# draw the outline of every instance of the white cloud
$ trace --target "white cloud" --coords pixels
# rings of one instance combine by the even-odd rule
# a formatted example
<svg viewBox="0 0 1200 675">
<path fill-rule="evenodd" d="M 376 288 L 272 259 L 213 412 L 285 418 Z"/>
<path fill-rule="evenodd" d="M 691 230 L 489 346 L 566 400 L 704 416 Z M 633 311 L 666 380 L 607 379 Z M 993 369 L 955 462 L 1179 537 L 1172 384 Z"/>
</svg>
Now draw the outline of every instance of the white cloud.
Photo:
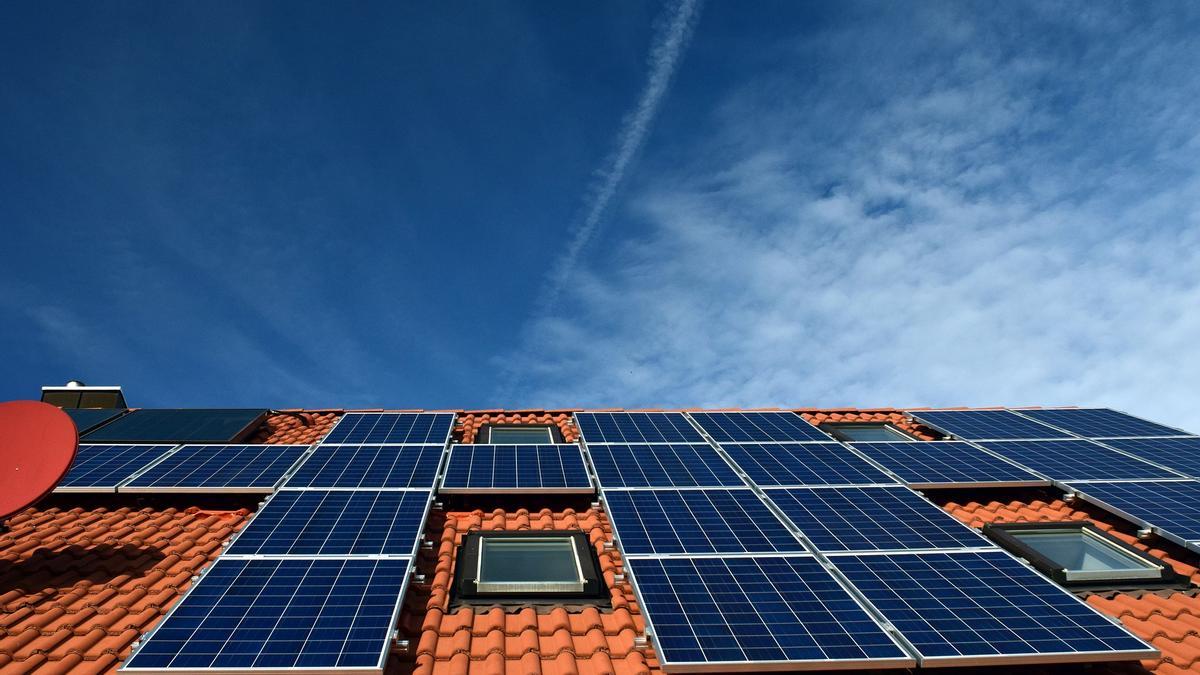
<svg viewBox="0 0 1200 675">
<path fill-rule="evenodd" d="M 795 60 L 821 54 L 822 71 L 809 78 L 766 72 L 729 96 L 714 120 L 718 130 L 680 171 L 647 180 L 630 205 L 629 217 L 645 224 L 645 233 L 586 265 L 563 296 L 563 312 L 532 322 L 524 348 L 510 362 L 533 377 L 514 403 L 542 405 L 1109 405 L 1200 431 L 1195 389 L 1200 370 L 1200 178 L 1194 162 L 1200 118 L 1200 58 L 1174 18 L 1103 13 L 976 18 L 964 8 L 907 18 L 881 17 L 875 26 L 834 31 L 793 45 Z"/>
</svg>

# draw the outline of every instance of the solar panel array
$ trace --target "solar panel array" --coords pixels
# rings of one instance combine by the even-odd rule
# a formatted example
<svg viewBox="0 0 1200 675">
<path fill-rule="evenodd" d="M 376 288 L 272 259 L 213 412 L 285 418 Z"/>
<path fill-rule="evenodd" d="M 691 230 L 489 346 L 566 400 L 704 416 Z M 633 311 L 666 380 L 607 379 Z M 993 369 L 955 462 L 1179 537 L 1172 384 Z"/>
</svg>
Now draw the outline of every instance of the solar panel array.
<svg viewBox="0 0 1200 675">
<path fill-rule="evenodd" d="M 1006 662 L 1051 661 L 1064 656 L 1073 661 L 1123 660 L 1156 654 L 1152 648 L 1109 617 L 1100 614 L 1079 599 L 1004 552 L 994 551 L 853 555 L 830 557 L 837 567 L 920 653 L 923 665 L 981 665 Z"/>
<path fill-rule="evenodd" d="M 369 559 L 241 559 L 222 557 L 210 566 L 204 576 L 169 613 L 121 669 L 127 672 L 190 672 L 219 669 L 232 670 L 284 669 L 314 672 L 326 669 L 359 669 L 381 672 L 398 614 L 398 599 L 405 588 L 409 563 L 403 558 Z"/>
<path fill-rule="evenodd" d="M 787 557 L 683 558 L 629 558 L 625 563 L 635 579 L 643 609 L 655 639 L 658 656 L 667 670 L 730 668 L 738 666 L 767 667 L 773 665 L 847 667 L 858 663 L 878 667 L 909 667 L 916 663 L 814 557 L 804 555 Z"/>
<path fill-rule="evenodd" d="M 473 493 L 506 492 L 535 493 L 542 492 L 563 493 L 576 492 L 591 493 L 593 489 L 579 445 L 572 444 L 502 445 L 467 444 L 452 446 L 440 489 L 444 493 Z"/>
<path fill-rule="evenodd" d="M 987 547 L 992 546 L 991 542 L 941 508 L 906 487 L 887 487 L 813 488 L 767 489 L 766 494 L 821 552 Z"/>
<path fill-rule="evenodd" d="M 264 409 L 138 409 L 117 418 L 85 434 L 86 440 L 91 443 L 226 443 L 239 441 L 252 430 L 269 412 Z"/>
<path fill-rule="evenodd" d="M 954 410 L 950 411 L 919 411 L 912 413 L 921 422 L 964 440 L 1037 439 L 1071 438 L 1070 434 L 1032 420 L 1007 410 Z"/>
<path fill-rule="evenodd" d="M 303 445 L 184 445 L 119 488 L 123 492 L 272 492 L 291 468 L 299 461 L 309 448 Z"/>
<path fill-rule="evenodd" d="M 802 552 L 804 548 L 791 532 L 786 528 L 752 490 L 742 489 L 663 490 L 636 490 L 607 492 L 605 496 L 606 509 L 625 555 L 656 554 L 757 553 Z"/>
<path fill-rule="evenodd" d="M 725 443 L 720 446 L 752 481 L 761 486 L 776 486 L 894 484 L 896 480 L 869 462 L 849 451 L 842 444 L 832 443 L 775 443 L 769 444 Z"/>
<path fill-rule="evenodd" d="M 1200 481 L 1192 480 L 1172 481 L 1079 482 L 1069 484 L 1071 488 L 1087 500 L 1119 513 L 1125 517 L 1155 529 L 1158 534 L 1195 550 L 1200 550 Z"/>
<path fill-rule="evenodd" d="M 1022 415 L 1086 438 L 1106 438 L 1172 436 L 1187 435 L 1183 431 L 1148 421 L 1120 412 L 1104 408 L 1096 409 L 1042 409 L 1017 411 Z"/>
<path fill-rule="evenodd" d="M 1087 440 L 1076 439 L 1040 441 L 1031 440 L 1015 441 L 988 441 L 978 442 L 981 447 L 1056 481 L 1176 478 L 1182 477 L 1173 472 Z"/>
<path fill-rule="evenodd" d="M 67 474 L 55 488 L 55 492 L 115 492 L 118 486 L 140 471 L 169 453 L 176 446 L 169 444 L 112 445 L 95 444 L 80 444 L 73 463 Z"/>
<path fill-rule="evenodd" d="M 234 540 L 228 551 L 208 570 L 142 644 L 126 664 L 126 671 L 180 672 L 211 669 L 335 671 L 353 669 L 382 672 L 410 572 L 410 568 L 431 502 L 436 477 L 453 423 L 453 415 L 408 413 L 349 414 L 343 417 L 326 438 L 337 443 L 318 445 Z M 396 443 L 415 439 L 416 444 Z"/>
<path fill-rule="evenodd" d="M 1193 478 L 1200 478 L 1200 437 L 1164 438 L 1112 439 L 1104 440 L 1103 443 L 1147 461 L 1167 467 Z"/>
<path fill-rule="evenodd" d="M 981 665 L 1031 661 L 1127 659 L 1150 654 L 1152 648 L 1016 561 L 978 533 L 896 479 L 915 485 L 1046 485 L 1047 478 L 966 442 L 939 442 L 838 444 L 792 413 L 656 413 L 654 418 L 607 412 L 600 417 L 577 415 L 605 505 L 665 669 L 904 667 L 951 658 Z M 836 566 L 888 576 L 887 585 L 860 574 L 866 585 L 893 590 L 892 596 L 876 593 L 882 608 L 860 605 L 853 589 L 822 566 L 822 556 Z M 1004 436 L 1003 421 L 1054 439 L 1072 436 L 1012 414 L 970 421 L 981 434 Z M 1003 586 L 1011 603 L 986 594 L 956 610 L 954 591 L 925 581 L 973 585 L 983 580 Z M 906 621 L 902 636 L 922 649 L 911 656 L 880 627 L 883 621 Z M 692 435 L 683 427 L 689 416 L 716 444 L 679 443 Z M 910 560 L 927 565 L 907 580 L 891 571 L 913 567 Z M 966 618 L 972 630 L 959 631 Z"/>
<path fill-rule="evenodd" d="M 115 409 L 66 408 L 62 409 L 74 422 L 78 435 L 82 436 L 103 424 L 127 412 L 124 408 Z"/>
<path fill-rule="evenodd" d="M 1047 484 L 1047 480 L 1030 471 L 964 442 L 950 441 L 916 441 L 912 442 L 852 442 L 850 446 L 898 476 L 906 484 L 916 489 L 927 488 L 967 486 L 1031 486 Z"/>
<path fill-rule="evenodd" d="M 271 498 L 247 526 L 243 528 L 227 551 L 229 555 L 387 555 L 407 556 L 413 554 L 423 526 L 430 500 L 430 491 L 402 490 L 282 490 Z"/>
<path fill-rule="evenodd" d="M 689 413 L 692 419 L 719 444 L 755 442 L 794 442 L 817 441 L 826 442 L 832 440 L 829 436 L 796 414 L 789 412 L 714 412 L 710 413 Z"/>
</svg>

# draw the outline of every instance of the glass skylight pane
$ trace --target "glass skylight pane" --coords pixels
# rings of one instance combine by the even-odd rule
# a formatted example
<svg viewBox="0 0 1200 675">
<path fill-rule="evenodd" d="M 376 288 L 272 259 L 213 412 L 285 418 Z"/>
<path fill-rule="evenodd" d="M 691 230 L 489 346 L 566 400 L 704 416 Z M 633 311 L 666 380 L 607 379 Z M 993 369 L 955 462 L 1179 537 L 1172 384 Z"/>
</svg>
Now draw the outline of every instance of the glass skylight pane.
<svg viewBox="0 0 1200 675">
<path fill-rule="evenodd" d="M 492 427 L 489 433 L 489 443 L 494 444 L 553 444 L 554 440 L 550 429 L 546 427 L 532 427 L 528 428 L 514 427 Z"/>
<path fill-rule="evenodd" d="M 1083 531 L 1074 531 L 1016 530 L 1009 533 L 1025 544 L 1069 571 L 1088 572 L 1124 572 L 1147 570 L 1157 570 L 1154 566 L 1114 547 Z"/>
<path fill-rule="evenodd" d="M 864 442 L 872 442 L 876 441 L 883 442 L 907 441 L 912 439 L 882 424 L 840 424 L 828 426 L 837 435 L 846 440 Z"/>
<path fill-rule="evenodd" d="M 539 538 L 535 539 L 486 539 L 482 542 L 479 583 L 564 583 L 579 582 L 580 578 L 573 542 L 568 538 L 556 539 Z"/>
</svg>

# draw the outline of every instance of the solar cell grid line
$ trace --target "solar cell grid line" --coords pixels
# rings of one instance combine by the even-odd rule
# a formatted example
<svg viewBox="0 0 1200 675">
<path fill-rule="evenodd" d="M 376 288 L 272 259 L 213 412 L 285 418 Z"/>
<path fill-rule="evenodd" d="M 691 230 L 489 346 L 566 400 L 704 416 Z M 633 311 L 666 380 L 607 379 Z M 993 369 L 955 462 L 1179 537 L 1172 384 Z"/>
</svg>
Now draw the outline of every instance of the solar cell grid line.
<svg viewBox="0 0 1200 675">
<path fill-rule="evenodd" d="M 309 449 L 306 445 L 261 445 L 184 445 L 163 460 L 118 487 L 118 492 L 138 493 L 157 492 L 271 492 Z"/>
<path fill-rule="evenodd" d="M 691 444 L 589 444 L 587 448 L 601 488 L 608 489 L 663 487 L 744 487 L 745 483 L 719 453 L 707 443 Z"/>
<path fill-rule="evenodd" d="M 447 493 L 526 493 L 531 492 L 554 493 L 592 493 L 593 489 L 579 446 L 574 444 L 457 444 L 452 447 L 439 491 Z"/>
<path fill-rule="evenodd" d="M 1164 466 L 1194 478 L 1200 477 L 1200 437 L 1193 437 L 1130 439 L 1105 439 L 1100 443 L 1133 455 L 1141 459 Z"/>
<path fill-rule="evenodd" d="M 995 487 L 1046 486 L 1050 481 L 1026 469 L 968 443 L 960 441 L 914 441 L 910 442 L 853 442 L 848 445 L 888 469 L 908 485 L 915 488 L 929 488 L 979 485 Z"/>
<path fill-rule="evenodd" d="M 976 665 L 1130 660 L 1156 656 L 1158 652 L 1119 624 L 1003 551 L 991 551 L 866 554 L 834 554 L 828 558 L 887 620 L 918 650 L 922 666 Z"/>
<path fill-rule="evenodd" d="M 318 672 L 347 669 L 371 673 L 382 673 L 411 564 L 408 558 L 358 559 L 265 558 L 237 559 L 218 558 L 125 663 L 121 672 L 170 673 L 223 670 L 274 672 Z"/>
<path fill-rule="evenodd" d="M 1087 440 L 1069 440 L 1023 441 L 984 441 L 976 443 L 981 447 L 1057 481 L 1180 478 L 1179 474 Z"/>
<path fill-rule="evenodd" d="M 794 488 L 767 488 L 763 492 L 805 536 L 819 551 L 875 551 L 919 549 L 993 548 L 994 544 L 947 512 L 905 486 L 888 487 Z"/>
<path fill-rule="evenodd" d="M 751 489 L 737 489 L 638 490 L 606 492 L 604 498 L 606 509 L 624 556 L 721 553 L 774 553 L 805 552 L 804 547 Z"/>
<path fill-rule="evenodd" d="M 391 488 L 395 489 L 410 488 L 426 489 L 433 488 L 444 450 L 441 445 L 318 445 L 283 484 L 282 488 Z"/>
<path fill-rule="evenodd" d="M 249 524 L 240 531 L 223 555 L 227 557 L 269 555 L 328 556 L 376 555 L 407 556 L 414 555 L 430 503 L 431 491 L 356 490 L 352 491 L 312 490 L 282 490 L 274 495 L 255 515 Z"/>
<path fill-rule="evenodd" d="M 791 412 L 694 412 L 689 414 L 692 419 L 719 444 L 746 442 L 831 442 L 832 438 L 806 421 L 803 417 Z"/>
<path fill-rule="evenodd" d="M 759 486 L 849 485 L 896 484 L 898 481 L 839 443 L 725 443 L 720 446 L 751 480 Z"/>
<path fill-rule="evenodd" d="M 915 662 L 822 565 L 810 555 L 792 556 L 632 558 L 625 560 L 660 661 L 667 672 L 751 669 L 796 669 L 898 668 L 915 666 Z"/>
<path fill-rule="evenodd" d="M 1152 422 L 1124 413 L 1106 408 L 1083 408 L 1079 409 L 1034 409 L 1013 411 L 1024 416 L 1086 438 L 1101 438 L 1179 436 L 1188 435 L 1188 432 Z"/>
<path fill-rule="evenodd" d="M 1163 537 L 1195 550 L 1200 550 L 1196 543 L 1200 541 L 1200 481 L 1192 480 L 1176 481 L 1073 482 L 1068 486 L 1086 501 L 1096 504 L 1129 520 L 1152 528 Z"/>
<path fill-rule="evenodd" d="M 910 414 L 920 421 L 943 432 L 964 440 L 1041 439 L 1073 438 L 1072 435 L 1029 419 L 1008 410 L 954 410 L 952 411 L 912 411 Z"/>
<path fill-rule="evenodd" d="M 326 445 L 337 444 L 431 444 L 444 446 L 448 440 L 454 423 L 454 413 L 348 413 L 344 414 L 321 442 Z"/>
<path fill-rule="evenodd" d="M 704 439 L 681 412 L 576 412 L 575 419 L 585 443 L 629 443 L 634 444 L 657 443 L 705 443 Z"/>
<path fill-rule="evenodd" d="M 73 463 L 66 475 L 55 488 L 54 492 L 115 492 L 119 484 L 169 453 L 178 446 L 171 444 L 111 445 L 99 444 L 80 444 Z"/>
</svg>

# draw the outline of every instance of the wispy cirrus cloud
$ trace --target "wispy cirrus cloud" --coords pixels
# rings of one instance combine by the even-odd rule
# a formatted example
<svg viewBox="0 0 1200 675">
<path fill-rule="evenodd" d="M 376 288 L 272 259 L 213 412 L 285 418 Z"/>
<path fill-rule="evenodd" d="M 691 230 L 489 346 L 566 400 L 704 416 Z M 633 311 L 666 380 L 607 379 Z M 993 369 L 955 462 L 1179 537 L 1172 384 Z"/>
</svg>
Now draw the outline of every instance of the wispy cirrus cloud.
<svg viewBox="0 0 1200 675">
<path fill-rule="evenodd" d="M 1082 8 L 1036 4 L 1024 7 L 920 6 L 873 17 L 870 25 L 838 26 L 783 46 L 780 70 L 756 73 L 713 116 L 714 133 L 682 168 L 652 177 L 630 200 L 626 216 L 644 225 L 643 234 L 581 267 L 563 295 L 562 312 L 534 320 L 514 365 L 534 375 L 513 402 L 535 405 L 1110 405 L 1200 430 L 1193 389 L 1200 371 L 1200 172 L 1194 160 L 1200 147 L 1200 62 L 1191 35 L 1200 18 L 1192 7 Z"/>
</svg>

